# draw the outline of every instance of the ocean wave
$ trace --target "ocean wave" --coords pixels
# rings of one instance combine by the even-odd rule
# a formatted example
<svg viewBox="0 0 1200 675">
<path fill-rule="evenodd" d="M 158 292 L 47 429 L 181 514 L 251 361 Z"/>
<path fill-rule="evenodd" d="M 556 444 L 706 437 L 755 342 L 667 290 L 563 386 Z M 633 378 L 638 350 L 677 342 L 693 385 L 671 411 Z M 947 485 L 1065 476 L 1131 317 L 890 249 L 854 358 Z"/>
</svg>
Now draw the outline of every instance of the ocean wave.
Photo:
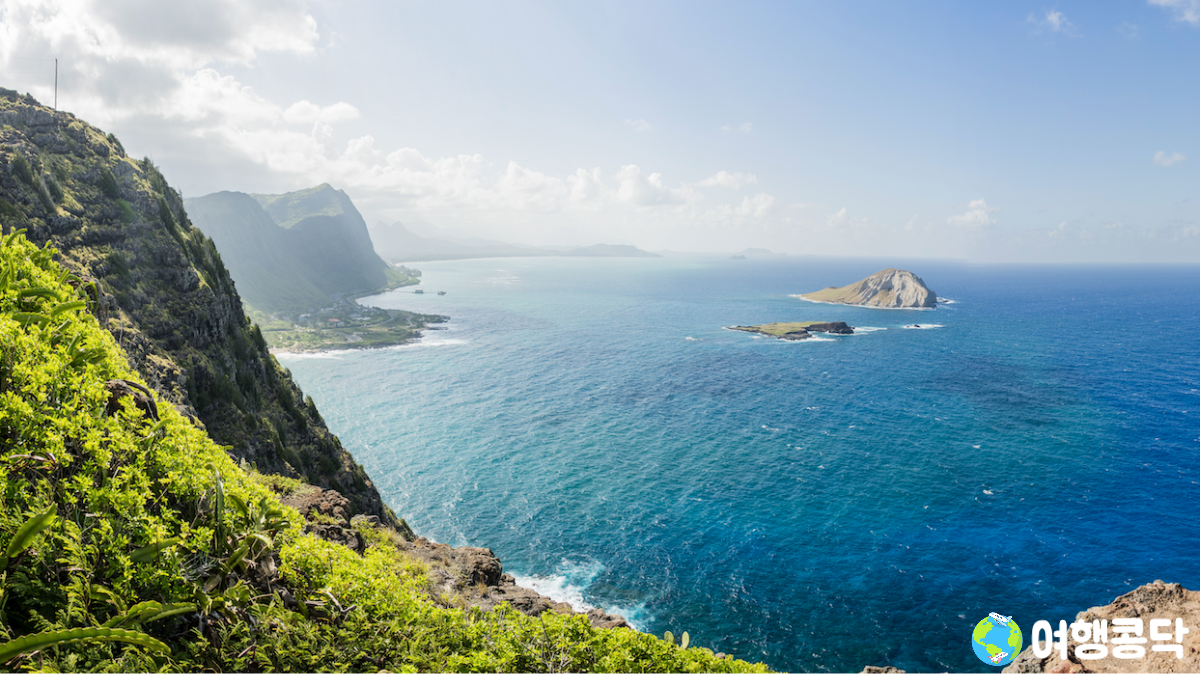
<svg viewBox="0 0 1200 675">
<path fill-rule="evenodd" d="M 945 326 L 941 324 L 913 324 L 904 326 L 905 329 L 928 329 L 941 328 Z"/>
<path fill-rule="evenodd" d="M 292 352 L 284 350 L 277 351 L 271 349 L 271 354 L 281 361 L 294 361 L 318 359 L 335 360 L 341 360 L 342 355 L 353 353 L 362 350 L 350 349 L 342 349 L 317 352 Z"/>
<path fill-rule="evenodd" d="M 576 612 L 585 612 L 598 607 L 607 613 L 620 615 L 633 627 L 638 630 L 648 624 L 650 618 L 643 602 L 629 606 L 623 605 L 597 604 L 587 595 L 587 590 L 606 568 L 596 560 L 582 561 L 574 561 L 563 559 L 553 574 L 527 576 L 514 574 L 515 581 L 520 586 L 531 589 L 558 602 L 568 603 Z"/>
<path fill-rule="evenodd" d="M 699 341 L 697 338 L 689 336 L 688 336 L 684 338 L 684 340 L 689 341 Z"/>
<path fill-rule="evenodd" d="M 855 331 L 854 334 L 863 334 L 867 333 L 883 331 L 888 329 L 885 327 L 856 326 L 852 328 Z"/>
</svg>

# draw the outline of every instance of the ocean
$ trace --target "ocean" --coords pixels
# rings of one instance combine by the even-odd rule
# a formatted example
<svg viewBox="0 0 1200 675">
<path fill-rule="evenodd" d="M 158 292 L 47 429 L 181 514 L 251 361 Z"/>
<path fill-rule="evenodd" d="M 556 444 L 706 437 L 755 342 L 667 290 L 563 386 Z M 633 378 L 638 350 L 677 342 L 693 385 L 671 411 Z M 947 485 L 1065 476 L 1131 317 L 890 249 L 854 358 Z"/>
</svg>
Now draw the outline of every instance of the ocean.
<svg viewBox="0 0 1200 675">
<path fill-rule="evenodd" d="M 451 316 L 450 321 L 412 346 L 280 357 L 397 513 L 421 535 L 449 544 L 491 547 L 521 583 L 581 607 L 597 606 L 623 615 L 644 632 L 690 632 L 692 643 L 787 671 L 858 671 L 867 665 L 892 665 L 908 671 L 993 671 L 971 651 L 972 628 L 991 611 L 1012 616 L 1028 640 L 1034 621 L 1065 619 L 1157 578 L 1199 589 L 1200 409 L 1200 268 L 1193 266 L 982 266 L 939 262 L 784 257 L 746 260 L 684 256 L 640 259 L 552 258 L 421 262 L 423 296 L 404 288 L 361 303 Z M 949 302 L 932 311 L 887 310 L 809 303 L 792 295 L 853 282 L 886 267 L 909 268 Z M 804 320 L 847 321 L 858 334 L 789 342 L 726 330 L 725 326 Z"/>
</svg>

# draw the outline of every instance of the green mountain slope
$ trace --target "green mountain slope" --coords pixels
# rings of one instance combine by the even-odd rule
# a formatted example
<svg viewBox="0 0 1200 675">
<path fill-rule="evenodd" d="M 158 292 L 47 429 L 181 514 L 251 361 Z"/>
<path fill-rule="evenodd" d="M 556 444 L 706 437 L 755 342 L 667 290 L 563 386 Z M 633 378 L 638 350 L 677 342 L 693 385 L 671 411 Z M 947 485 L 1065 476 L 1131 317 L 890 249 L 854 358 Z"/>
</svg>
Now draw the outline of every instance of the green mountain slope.
<svg viewBox="0 0 1200 675">
<path fill-rule="evenodd" d="M 283 312 L 294 315 L 325 307 L 342 298 L 418 282 L 407 270 L 393 269 L 376 254 L 363 219 L 345 193 L 326 185 L 281 195 L 252 195 L 236 192 L 220 192 L 184 201 L 193 222 L 216 242 L 244 300 L 253 307 L 266 313 Z"/>
<path fill-rule="evenodd" d="M 252 195 L 281 228 L 286 230 L 295 245 L 292 251 L 301 267 L 311 271 L 313 282 L 327 294 L 364 292 L 388 286 L 387 271 L 390 267 L 375 252 L 364 220 L 345 193 L 325 184 L 313 188 L 279 195 Z"/>
<path fill-rule="evenodd" d="M 63 112 L 54 112 L 8 90 L 0 90 L 0 220 L 4 234 L 23 227 L 33 243 L 58 249 L 57 260 L 80 278 L 96 281 L 102 326 L 110 331 L 136 371 L 163 398 L 199 419 L 216 442 L 230 447 L 231 455 L 254 463 L 263 471 L 301 477 L 314 484 L 335 489 L 350 498 L 354 512 L 372 514 L 399 525 L 361 468 L 326 427 L 317 410 L 269 353 L 260 331 L 247 321 L 240 299 L 212 240 L 192 226 L 180 198 L 150 161 L 129 159 L 118 140 Z"/>
<path fill-rule="evenodd" d="M 267 311 L 286 310 L 300 310 L 328 305 L 329 297 L 294 260 L 290 243 L 285 240 L 286 234 L 252 196 L 243 193 L 226 191 L 184 201 L 185 206 L 194 223 L 214 240 L 228 269 L 237 282 L 237 288 L 244 302 Z"/>
</svg>

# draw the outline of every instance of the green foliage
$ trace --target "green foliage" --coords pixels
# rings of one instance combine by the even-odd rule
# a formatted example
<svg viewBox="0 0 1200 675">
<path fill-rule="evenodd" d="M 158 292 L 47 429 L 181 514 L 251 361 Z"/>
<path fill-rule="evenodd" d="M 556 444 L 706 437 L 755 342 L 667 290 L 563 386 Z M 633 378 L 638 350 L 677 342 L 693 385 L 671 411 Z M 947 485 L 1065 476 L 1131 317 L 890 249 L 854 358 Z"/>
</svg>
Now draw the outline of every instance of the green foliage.
<svg viewBox="0 0 1200 675">
<path fill-rule="evenodd" d="M 27 159 L 19 152 L 15 152 L 11 161 L 15 175 L 23 182 L 30 187 L 34 187 L 34 178 L 32 169 Z"/>
<path fill-rule="evenodd" d="M 97 184 L 103 194 L 111 199 L 115 200 L 120 199 L 121 195 L 120 188 L 114 174 L 108 166 L 102 166 Z"/>
<path fill-rule="evenodd" d="M 163 652 L 169 651 L 167 645 L 146 634 L 128 630 L 109 628 L 79 628 L 62 630 L 49 631 L 12 640 L 0 646 L 0 663 L 19 655 L 76 642 L 89 642 L 116 641 L 134 644 L 156 651 Z"/>
<path fill-rule="evenodd" d="M 55 203 L 61 203 L 64 198 L 64 194 L 63 190 L 53 176 L 49 174 L 45 174 L 43 177 L 43 181 L 45 188 L 49 195 Z"/>
<path fill-rule="evenodd" d="M 125 199 L 118 199 L 114 202 L 121 212 L 123 221 L 130 224 L 136 220 L 136 215 L 131 205 Z"/>
</svg>

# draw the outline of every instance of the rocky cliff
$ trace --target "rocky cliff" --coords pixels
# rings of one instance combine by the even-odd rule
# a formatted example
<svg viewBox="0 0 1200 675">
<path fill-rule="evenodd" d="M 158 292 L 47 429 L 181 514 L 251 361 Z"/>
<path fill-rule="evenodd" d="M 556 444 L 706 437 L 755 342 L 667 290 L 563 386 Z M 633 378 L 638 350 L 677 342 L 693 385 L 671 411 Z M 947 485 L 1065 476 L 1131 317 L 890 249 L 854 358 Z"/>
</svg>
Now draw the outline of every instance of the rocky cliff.
<svg viewBox="0 0 1200 675">
<path fill-rule="evenodd" d="M 193 227 L 180 197 L 150 161 L 129 158 L 118 140 L 62 111 L 56 112 L 12 91 L 0 89 L 0 221 L 4 234 L 23 227 L 34 243 L 58 249 L 57 260 L 84 280 L 97 282 L 100 319 L 127 354 L 131 364 L 160 395 L 202 423 L 215 441 L 229 447 L 229 454 L 255 464 L 262 471 L 296 477 L 345 494 L 354 513 L 371 514 L 400 527 L 363 470 L 327 429 L 316 407 L 268 352 L 260 331 L 246 319 L 242 302 L 212 240 Z"/>
<path fill-rule="evenodd" d="M 1105 646 L 1106 656 L 1097 660 L 1081 658 L 1076 650 L 1080 643 L 1071 636 L 1065 660 L 1056 649 L 1044 658 L 1036 656 L 1031 645 L 1021 652 L 1015 660 L 1004 669 L 1004 673 L 1200 673 L 1200 592 L 1185 589 L 1179 584 L 1156 580 L 1119 597 L 1108 605 L 1091 608 L 1078 614 L 1073 621 L 1080 623 L 1107 621 L 1109 641 Z M 1112 654 L 1113 622 L 1115 618 L 1141 619 L 1144 656 L 1130 659 L 1115 658 Z M 1152 639 L 1150 622 L 1154 619 L 1170 620 L 1173 629 L 1160 631 L 1174 635 L 1174 620 L 1180 619 L 1189 632 L 1182 636 L 1182 643 L 1172 640 L 1156 641 Z M 1180 645 L 1181 655 L 1165 651 L 1153 651 L 1153 645 Z M 1058 621 L 1051 621 L 1052 629 L 1058 630 Z"/>
<path fill-rule="evenodd" d="M 887 308 L 934 308 L 937 304 L 937 295 L 925 285 L 921 278 L 908 271 L 889 268 L 876 273 L 855 283 L 842 287 L 832 287 L 819 291 L 800 295 L 801 298 L 813 301 Z"/>
</svg>

